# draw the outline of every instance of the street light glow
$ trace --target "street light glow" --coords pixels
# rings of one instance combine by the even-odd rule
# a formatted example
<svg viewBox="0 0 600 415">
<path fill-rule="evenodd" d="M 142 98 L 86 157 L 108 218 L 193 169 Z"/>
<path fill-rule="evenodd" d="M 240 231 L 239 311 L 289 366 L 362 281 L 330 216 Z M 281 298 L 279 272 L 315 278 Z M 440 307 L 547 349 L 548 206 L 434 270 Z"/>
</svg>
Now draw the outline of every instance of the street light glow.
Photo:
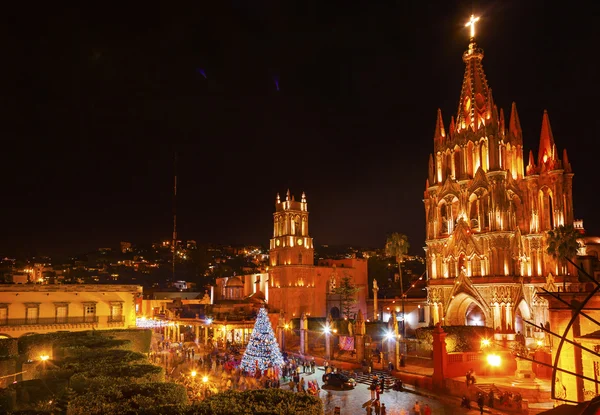
<svg viewBox="0 0 600 415">
<path fill-rule="evenodd" d="M 192 378 L 193 377 L 196 377 L 197 373 L 194 369 L 191 373 Z"/>
<path fill-rule="evenodd" d="M 49 356 L 47 355 L 41 355 L 40 358 L 41 361 L 47 361 L 49 358 Z"/>
<path fill-rule="evenodd" d="M 501 358 L 499 355 L 495 354 L 491 354 L 487 355 L 487 361 L 489 365 L 495 367 L 499 367 L 501 364 Z"/>
</svg>

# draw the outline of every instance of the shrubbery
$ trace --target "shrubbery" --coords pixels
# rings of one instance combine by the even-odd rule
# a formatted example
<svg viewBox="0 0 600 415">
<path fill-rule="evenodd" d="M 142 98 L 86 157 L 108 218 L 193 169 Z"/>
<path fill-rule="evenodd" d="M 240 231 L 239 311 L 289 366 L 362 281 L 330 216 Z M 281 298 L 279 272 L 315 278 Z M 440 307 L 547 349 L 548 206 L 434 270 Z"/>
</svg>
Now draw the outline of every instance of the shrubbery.
<svg viewBox="0 0 600 415">
<path fill-rule="evenodd" d="M 79 395 L 70 401 L 67 413 L 69 415 L 87 415 L 91 414 L 116 415 L 131 413 L 144 413 L 148 411 L 152 412 L 153 408 L 172 405 L 183 409 L 188 402 L 187 393 L 184 386 L 172 383 L 148 383 L 146 384 L 114 385 L 105 387 L 99 390 L 95 390 Z"/>
<path fill-rule="evenodd" d="M 213 396 L 201 402 L 193 407 L 193 413 L 201 415 L 244 415 L 248 414 L 275 415 L 292 415 L 296 414 L 311 415 L 323 415 L 323 406 L 320 399 L 306 394 L 300 394 L 289 391 L 278 389 L 262 389 L 242 392 L 228 391 Z"/>
</svg>

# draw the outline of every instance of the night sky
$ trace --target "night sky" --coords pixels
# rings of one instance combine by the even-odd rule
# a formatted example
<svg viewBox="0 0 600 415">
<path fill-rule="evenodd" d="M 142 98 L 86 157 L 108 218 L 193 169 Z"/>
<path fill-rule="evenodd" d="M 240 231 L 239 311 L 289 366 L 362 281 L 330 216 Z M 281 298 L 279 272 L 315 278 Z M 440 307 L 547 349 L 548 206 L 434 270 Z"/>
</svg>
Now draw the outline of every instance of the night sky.
<svg viewBox="0 0 600 415">
<path fill-rule="evenodd" d="M 437 109 L 441 107 L 446 127 L 457 109 L 464 68 L 461 55 L 468 45 L 468 29 L 463 26 L 472 12 L 482 16 L 477 28 L 477 42 L 485 51 L 483 65 L 497 105 L 509 115 L 511 102 L 516 100 L 525 138 L 525 155 L 532 147 L 536 156 L 543 110 L 548 109 L 559 154 L 566 145 L 574 172 L 575 217 L 582 218 L 589 233 L 600 234 L 600 219 L 595 208 L 600 126 L 598 44 L 600 37 L 594 12 L 566 3 L 534 1 L 479 1 L 361 2 L 321 1 L 270 1 L 198 2 L 194 9 L 125 2 L 112 9 L 104 1 L 95 8 L 60 10 L 56 4 L 6 12 L 2 46 L 3 64 L 2 183 L 0 254 L 57 254 L 117 245 L 119 241 L 147 242 L 170 238 L 172 222 L 173 153 L 178 152 L 178 237 L 202 242 L 267 244 L 272 232 L 272 217 L 276 193 L 308 194 L 311 233 L 317 244 L 347 244 L 382 247 L 389 232 L 407 233 L 414 253 L 423 253 L 425 223 L 422 201 Z M 209 5 L 229 3 L 220 10 Z"/>
</svg>

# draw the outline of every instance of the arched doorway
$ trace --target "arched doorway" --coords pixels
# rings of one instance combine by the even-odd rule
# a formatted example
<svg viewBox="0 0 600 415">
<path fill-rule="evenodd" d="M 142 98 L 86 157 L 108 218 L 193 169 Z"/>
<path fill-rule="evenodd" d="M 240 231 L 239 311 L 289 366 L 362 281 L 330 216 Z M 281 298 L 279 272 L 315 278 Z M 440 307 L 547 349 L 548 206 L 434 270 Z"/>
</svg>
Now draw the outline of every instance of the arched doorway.
<svg viewBox="0 0 600 415">
<path fill-rule="evenodd" d="M 515 309 L 515 314 L 514 329 L 515 333 L 519 332 L 527 337 L 532 337 L 531 332 L 531 326 L 525 323 L 524 320 L 531 320 L 531 313 L 529 307 L 523 299 L 519 304 Z"/>
<path fill-rule="evenodd" d="M 485 326 L 485 315 L 483 311 L 479 305 L 475 302 L 471 302 L 466 311 L 466 325 L 473 326 Z"/>
<path fill-rule="evenodd" d="M 338 307 L 332 307 L 330 310 L 331 317 L 334 319 L 339 319 L 340 317 L 340 311 Z"/>
<path fill-rule="evenodd" d="M 476 299 L 465 293 L 461 293 L 454 296 L 450 303 L 446 312 L 445 321 L 446 325 L 472 325 L 485 326 L 488 319 L 486 311 Z"/>
</svg>

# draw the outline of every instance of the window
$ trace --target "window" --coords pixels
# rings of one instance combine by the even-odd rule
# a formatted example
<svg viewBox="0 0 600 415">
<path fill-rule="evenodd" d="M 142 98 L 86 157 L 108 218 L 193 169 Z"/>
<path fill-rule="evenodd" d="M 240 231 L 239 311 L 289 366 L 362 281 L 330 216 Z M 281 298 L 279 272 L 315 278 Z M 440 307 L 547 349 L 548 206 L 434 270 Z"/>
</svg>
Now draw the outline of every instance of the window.
<svg viewBox="0 0 600 415">
<path fill-rule="evenodd" d="M 26 324 L 37 324 L 39 320 L 39 303 L 25 303 L 26 309 Z"/>
<path fill-rule="evenodd" d="M 67 323 L 68 321 L 68 303 L 55 303 L 55 317 L 56 323 Z"/>
<path fill-rule="evenodd" d="M 425 311 L 424 307 L 419 307 L 418 310 L 419 319 L 419 323 L 424 323 L 425 321 Z"/>
<path fill-rule="evenodd" d="M 0 304 L 0 325 L 7 325 L 8 323 L 8 304 Z"/>
<path fill-rule="evenodd" d="M 83 304 L 84 308 L 84 322 L 95 322 L 96 320 L 96 303 L 85 303 Z"/>
<path fill-rule="evenodd" d="M 122 322 L 123 320 L 123 303 L 121 302 L 111 302 L 110 305 L 110 313 L 109 321 L 114 322 Z"/>
</svg>

